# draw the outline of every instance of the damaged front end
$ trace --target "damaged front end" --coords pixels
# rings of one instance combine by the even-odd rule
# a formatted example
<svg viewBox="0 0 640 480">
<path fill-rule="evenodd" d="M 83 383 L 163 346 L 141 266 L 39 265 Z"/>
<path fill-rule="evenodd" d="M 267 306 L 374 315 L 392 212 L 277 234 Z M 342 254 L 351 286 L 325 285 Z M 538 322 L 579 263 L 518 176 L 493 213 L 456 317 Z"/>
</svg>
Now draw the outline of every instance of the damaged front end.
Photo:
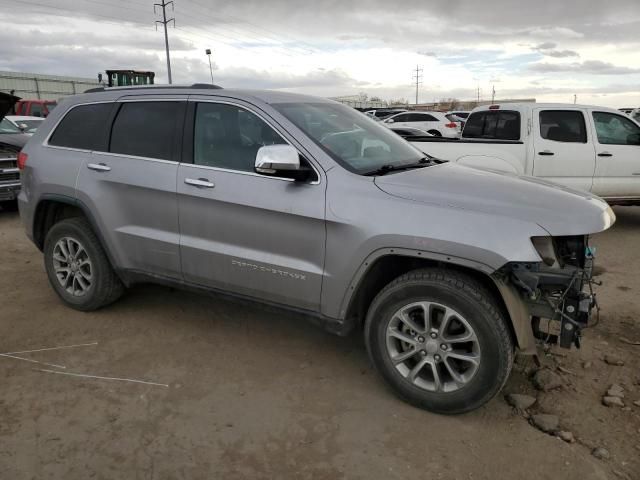
<svg viewBox="0 0 640 480">
<path fill-rule="evenodd" d="M 599 311 L 593 287 L 597 282 L 592 279 L 595 250 L 588 245 L 588 235 L 548 237 L 533 237 L 532 242 L 543 262 L 510 262 L 500 269 L 500 276 L 518 290 L 530 317 L 534 336 L 545 343 L 552 344 L 559 343 L 562 348 L 570 348 L 572 344 L 579 348 L 582 330 L 590 325 L 593 312 L 597 316 Z"/>
</svg>

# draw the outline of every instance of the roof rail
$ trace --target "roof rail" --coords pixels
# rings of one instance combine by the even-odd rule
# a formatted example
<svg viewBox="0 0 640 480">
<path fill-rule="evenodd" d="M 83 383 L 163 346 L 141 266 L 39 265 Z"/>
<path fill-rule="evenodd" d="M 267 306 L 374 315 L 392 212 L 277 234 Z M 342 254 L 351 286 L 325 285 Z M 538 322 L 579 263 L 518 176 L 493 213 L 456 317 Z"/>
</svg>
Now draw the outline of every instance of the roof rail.
<svg viewBox="0 0 640 480">
<path fill-rule="evenodd" d="M 114 87 L 96 87 L 85 90 L 85 93 L 93 93 L 117 90 L 132 90 L 155 89 L 183 89 L 187 88 L 194 89 L 221 89 L 223 88 L 215 84 L 201 83 L 196 83 L 189 85 L 164 85 L 160 84 L 146 85 L 118 86 Z"/>
</svg>

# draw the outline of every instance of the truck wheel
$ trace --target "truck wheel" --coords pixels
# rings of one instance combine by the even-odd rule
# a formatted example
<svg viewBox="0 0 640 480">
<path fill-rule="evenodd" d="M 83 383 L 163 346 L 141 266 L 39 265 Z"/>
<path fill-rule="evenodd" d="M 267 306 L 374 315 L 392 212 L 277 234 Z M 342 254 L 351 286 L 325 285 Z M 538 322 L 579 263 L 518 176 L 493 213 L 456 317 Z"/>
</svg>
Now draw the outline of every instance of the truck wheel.
<svg viewBox="0 0 640 480">
<path fill-rule="evenodd" d="M 437 130 L 431 130 L 427 132 L 436 137 L 442 137 L 442 134 Z"/>
<path fill-rule="evenodd" d="M 63 302 L 72 308 L 83 311 L 96 310 L 113 302 L 121 296 L 124 290 L 124 286 L 113 270 L 107 257 L 99 241 L 88 222 L 83 218 L 70 218 L 61 221 L 53 226 L 47 233 L 44 246 L 44 258 L 46 271 L 51 285 Z"/>
<path fill-rule="evenodd" d="M 365 325 L 365 343 L 374 366 L 399 397 L 416 406 L 437 413 L 456 414 L 474 410 L 487 402 L 499 392 L 508 378 L 513 363 L 514 345 L 504 315 L 489 292 L 476 280 L 459 272 L 443 269 L 424 269 L 414 271 L 399 277 L 384 288 L 376 297 L 369 308 Z"/>
</svg>

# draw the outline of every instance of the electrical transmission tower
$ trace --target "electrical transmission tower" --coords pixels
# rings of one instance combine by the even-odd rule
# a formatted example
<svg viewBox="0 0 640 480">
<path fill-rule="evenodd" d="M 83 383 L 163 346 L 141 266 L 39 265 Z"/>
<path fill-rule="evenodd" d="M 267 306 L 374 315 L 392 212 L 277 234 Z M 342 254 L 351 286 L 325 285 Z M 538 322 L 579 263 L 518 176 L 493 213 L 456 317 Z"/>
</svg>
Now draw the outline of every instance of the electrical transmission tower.
<svg viewBox="0 0 640 480">
<path fill-rule="evenodd" d="M 158 24 L 162 24 L 164 29 L 166 56 L 167 63 L 168 81 L 169 84 L 172 84 L 172 77 L 170 59 L 169 46 L 167 26 L 168 23 L 173 22 L 175 29 L 175 18 L 171 18 L 167 19 L 166 12 L 167 7 L 171 4 L 172 12 L 174 7 L 174 2 L 170 1 L 162 0 L 162 3 L 154 3 L 154 15 L 156 12 L 156 7 L 160 7 L 162 10 L 162 20 L 156 20 L 156 30 Z"/>
<path fill-rule="evenodd" d="M 415 81 L 415 86 L 416 90 L 415 95 L 415 100 L 416 106 L 418 103 L 419 91 L 419 87 L 422 83 L 423 73 L 423 68 L 418 65 L 417 65 L 415 70 L 413 74 L 413 78 Z"/>
</svg>

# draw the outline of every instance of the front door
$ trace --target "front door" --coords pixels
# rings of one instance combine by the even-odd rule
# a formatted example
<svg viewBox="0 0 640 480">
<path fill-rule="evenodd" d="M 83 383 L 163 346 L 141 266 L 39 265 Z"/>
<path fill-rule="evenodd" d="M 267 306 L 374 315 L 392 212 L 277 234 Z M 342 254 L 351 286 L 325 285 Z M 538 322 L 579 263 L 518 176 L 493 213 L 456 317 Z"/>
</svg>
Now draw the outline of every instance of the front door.
<svg viewBox="0 0 640 480">
<path fill-rule="evenodd" d="M 595 153 L 592 136 L 588 128 L 584 113 L 579 109 L 565 108 L 560 109 L 534 109 L 533 114 L 534 131 L 532 133 L 534 139 L 533 158 L 533 175 L 547 180 L 579 190 L 590 191 L 592 186 L 595 164 Z"/>
<path fill-rule="evenodd" d="M 310 310 L 318 310 L 324 264 L 325 235 L 325 184 L 317 168 L 315 181 L 301 182 L 258 174 L 254 169 L 256 154 L 260 146 L 287 142 L 271 125 L 269 117 L 242 102 L 232 103 L 220 98 L 220 101 L 191 101 L 187 116 L 191 128 L 186 129 L 184 162 L 179 166 L 177 187 L 181 238 L 181 254 L 183 275 L 187 282 Z"/>
<path fill-rule="evenodd" d="M 594 179 L 593 192 L 598 195 L 610 199 L 640 199 L 640 127 L 634 122 L 625 116 L 609 112 L 592 111 L 596 141 L 596 171 Z"/>
</svg>

